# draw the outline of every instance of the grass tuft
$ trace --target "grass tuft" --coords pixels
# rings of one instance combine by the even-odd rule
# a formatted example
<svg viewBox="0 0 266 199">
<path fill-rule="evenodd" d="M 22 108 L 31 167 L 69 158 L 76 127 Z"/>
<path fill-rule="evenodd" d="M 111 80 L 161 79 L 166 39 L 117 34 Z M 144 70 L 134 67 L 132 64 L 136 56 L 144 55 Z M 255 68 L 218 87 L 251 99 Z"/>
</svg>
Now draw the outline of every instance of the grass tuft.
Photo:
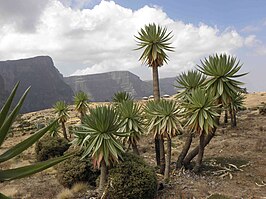
<svg viewBox="0 0 266 199">
<path fill-rule="evenodd" d="M 71 189 L 71 192 L 74 193 L 78 193 L 83 191 L 87 189 L 88 187 L 89 186 L 85 183 L 81 182 L 77 183 L 75 183 Z"/>
<path fill-rule="evenodd" d="M 57 196 L 56 198 L 59 199 L 69 199 L 73 197 L 74 196 L 71 190 L 67 188 L 65 188 L 62 190 L 61 191 Z"/>
</svg>

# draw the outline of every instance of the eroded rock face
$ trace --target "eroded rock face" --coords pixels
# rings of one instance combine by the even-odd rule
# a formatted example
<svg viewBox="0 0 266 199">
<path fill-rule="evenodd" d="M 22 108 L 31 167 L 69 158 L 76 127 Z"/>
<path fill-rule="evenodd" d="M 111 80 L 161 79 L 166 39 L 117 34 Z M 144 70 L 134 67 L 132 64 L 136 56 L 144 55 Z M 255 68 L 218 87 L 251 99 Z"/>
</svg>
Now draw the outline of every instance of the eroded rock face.
<svg viewBox="0 0 266 199">
<path fill-rule="evenodd" d="M 5 87 L 5 85 L 3 77 L 0 75 L 0 105 L 2 105 L 7 97 L 8 95 L 8 93 Z"/>
<path fill-rule="evenodd" d="M 129 93 L 136 98 L 140 97 L 147 94 L 145 87 L 149 87 L 149 85 L 144 83 L 139 77 L 127 71 L 117 71 L 113 72 L 109 72 L 105 73 L 80 76 L 64 77 L 66 83 L 70 85 L 74 92 L 83 91 L 90 95 L 92 101 L 110 101 L 115 93 L 119 91 L 125 91 Z"/>
<path fill-rule="evenodd" d="M 40 56 L 26 59 L 16 60 L 0 61 L 0 85 L 2 91 L 2 82 L 4 86 L 5 94 L 9 93 L 17 82 L 20 81 L 20 85 L 16 95 L 18 99 L 27 88 L 31 86 L 30 90 L 22 108 L 22 112 L 29 112 L 43 109 L 52 107 L 55 102 L 59 100 L 63 100 L 68 103 L 72 101 L 73 96 L 73 92 L 71 88 L 64 82 L 63 77 L 55 67 L 52 59 L 48 56 Z M 1 108 L 3 102 L 0 101 Z M 1 76 L 3 81 L 1 81 Z M 6 98 L 7 96 L 2 97 Z"/>
<path fill-rule="evenodd" d="M 138 76 L 128 71 L 116 71 L 110 72 L 105 73 L 79 76 L 64 77 L 66 83 L 70 85 L 74 92 L 82 91 L 86 93 L 91 96 L 91 101 L 111 101 L 114 94 L 119 91 L 125 91 L 129 93 L 136 99 L 152 95 L 153 91 L 152 86 L 152 82 L 150 81 L 146 82 L 141 80 Z M 167 85 L 164 84 L 165 81 L 163 79 L 159 81 L 162 83 L 161 88 L 161 94 L 168 94 L 170 95 L 175 94 L 175 91 L 170 93 L 167 92 L 175 87 L 171 84 Z M 169 87 L 171 89 L 165 89 Z M 171 79 L 174 80 L 174 78 Z M 166 82 L 169 83 L 169 81 Z"/>
</svg>

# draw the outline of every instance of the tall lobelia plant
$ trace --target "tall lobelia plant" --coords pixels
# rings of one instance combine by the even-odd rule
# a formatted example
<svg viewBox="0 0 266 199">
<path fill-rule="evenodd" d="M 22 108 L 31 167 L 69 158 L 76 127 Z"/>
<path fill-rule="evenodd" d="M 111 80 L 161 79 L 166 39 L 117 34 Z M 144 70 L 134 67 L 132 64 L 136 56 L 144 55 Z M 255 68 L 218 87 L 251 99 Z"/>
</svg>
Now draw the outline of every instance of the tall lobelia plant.
<svg viewBox="0 0 266 199">
<path fill-rule="evenodd" d="M 28 92 L 29 88 L 23 94 L 19 101 L 11 111 L 11 105 L 15 96 L 19 83 L 17 83 L 11 93 L 0 112 L 0 145 L 1 147 L 7 137 L 9 131 L 22 106 Z M 35 164 L 17 168 L 4 170 L 0 169 L 0 182 L 9 181 L 25 177 L 44 170 L 66 159 L 72 155 L 69 154 L 64 156 L 63 156 L 46 161 L 37 163 Z M 43 136 L 57 121 L 57 120 L 49 124 L 48 126 L 41 129 L 31 136 L 30 137 L 14 146 L 0 155 L 0 164 L 5 162 L 18 155 L 31 146 Z M 0 193 L 0 198 L 10 198 Z"/>
<path fill-rule="evenodd" d="M 152 24 L 146 25 L 138 31 L 138 36 L 134 36 L 137 40 L 137 44 L 139 47 L 135 50 L 139 50 L 143 49 L 143 53 L 141 55 L 139 59 L 145 64 L 152 68 L 153 80 L 153 92 L 154 98 L 157 102 L 160 98 L 159 80 L 158 73 L 158 68 L 168 61 L 168 56 L 165 51 L 174 51 L 170 41 L 172 37 L 172 32 L 168 32 L 166 27 L 162 28 L 162 27 L 153 23 Z M 164 151 L 162 154 L 162 147 L 160 152 L 159 145 L 163 146 L 163 138 L 155 137 L 155 144 L 156 160 L 158 166 L 162 160 L 164 163 Z"/>
<path fill-rule="evenodd" d="M 243 83 L 235 79 L 243 76 L 248 73 L 237 74 L 243 65 L 239 63 L 241 62 L 234 57 L 226 54 L 217 54 L 210 56 L 207 60 L 206 58 L 201 62 L 201 66 L 198 65 L 198 70 L 207 76 L 206 83 L 206 89 L 211 91 L 216 98 L 217 96 L 218 104 L 221 105 L 228 105 L 232 99 L 237 93 L 242 91 L 241 85 L 243 85 Z"/>
</svg>

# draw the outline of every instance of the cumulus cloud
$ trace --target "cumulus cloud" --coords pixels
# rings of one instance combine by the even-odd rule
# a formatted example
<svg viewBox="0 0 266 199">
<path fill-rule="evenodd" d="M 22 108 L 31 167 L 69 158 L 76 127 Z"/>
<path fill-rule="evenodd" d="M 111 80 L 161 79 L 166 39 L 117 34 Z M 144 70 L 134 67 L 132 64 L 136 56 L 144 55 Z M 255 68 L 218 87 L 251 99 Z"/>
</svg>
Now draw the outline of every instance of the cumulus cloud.
<svg viewBox="0 0 266 199">
<path fill-rule="evenodd" d="M 246 26 L 240 31 L 248 33 L 252 33 L 260 31 L 260 27 L 258 26 L 253 25 L 250 25 Z"/>
<path fill-rule="evenodd" d="M 170 60 L 167 66 L 163 66 L 160 70 L 161 76 L 175 76 L 179 72 L 192 67 L 203 57 L 218 52 L 225 52 L 232 53 L 236 50 L 246 45 L 250 45 L 256 38 L 243 38 L 239 33 L 234 30 L 222 30 L 203 24 L 196 25 L 183 23 L 182 21 L 170 19 L 162 9 L 158 7 L 151 7 L 147 6 L 135 11 L 120 6 L 112 1 L 102 1 L 97 5 L 90 9 L 78 9 L 71 7 L 73 0 L 42 0 L 44 3 L 41 11 L 38 7 L 34 7 L 35 10 L 31 16 L 23 10 L 16 15 L 24 17 L 25 23 L 14 24 L 10 22 L 0 27 L 0 60 L 22 58 L 39 55 L 49 55 L 53 58 L 56 65 L 64 75 L 78 75 L 118 70 L 127 70 L 136 71 L 142 64 L 137 60 L 142 52 L 132 50 L 137 47 L 133 35 L 136 35 L 139 29 L 148 23 L 154 22 L 166 27 L 173 32 L 174 36 L 172 40 L 175 51 L 174 53 L 169 53 Z M 17 30 L 17 25 L 21 26 L 31 24 L 35 27 L 35 32 L 21 32 Z M 75 0 L 81 4 L 76 7 L 78 7 L 90 2 L 89 0 Z M 142 78 L 148 79 L 151 74 L 139 73 Z M 0 5 L 0 12 L 4 8 Z M 36 0 L 25 0 L 31 2 Z"/>
</svg>

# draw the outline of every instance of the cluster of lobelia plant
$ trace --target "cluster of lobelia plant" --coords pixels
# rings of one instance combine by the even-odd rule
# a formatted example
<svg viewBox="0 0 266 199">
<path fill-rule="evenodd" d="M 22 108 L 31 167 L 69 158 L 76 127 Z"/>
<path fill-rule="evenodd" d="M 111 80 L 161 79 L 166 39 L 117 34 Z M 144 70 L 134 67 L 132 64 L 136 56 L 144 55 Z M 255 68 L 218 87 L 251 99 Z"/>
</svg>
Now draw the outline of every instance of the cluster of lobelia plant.
<svg viewBox="0 0 266 199">
<path fill-rule="evenodd" d="M 194 171 L 199 171 L 204 151 L 204 147 L 208 144 L 213 137 L 218 124 L 222 109 L 230 111 L 232 127 L 236 126 L 236 111 L 243 101 L 243 97 L 240 95 L 242 82 L 234 79 L 246 75 L 246 73 L 242 74 L 237 74 L 242 65 L 236 58 L 225 54 L 216 54 L 201 61 L 201 66 L 198 66 L 197 71 L 193 71 L 181 74 L 176 80 L 184 91 L 178 96 L 181 103 L 180 109 L 183 111 L 183 119 L 188 121 L 184 126 L 187 127 L 189 134 L 187 141 L 179 157 L 177 166 L 179 167 L 183 165 L 187 166 L 194 157 L 198 154 L 198 159 Z M 165 51 L 173 51 L 170 40 L 172 37 L 171 32 L 167 32 L 167 29 L 153 23 L 148 25 L 141 29 L 136 37 L 138 47 L 136 50 L 144 49 L 139 59 L 145 64 L 152 68 L 153 80 L 153 91 L 156 102 L 160 101 L 159 83 L 158 72 L 158 68 L 168 61 L 168 57 Z M 156 133 L 155 142 L 156 161 L 159 166 L 162 174 L 165 170 L 164 141 L 165 133 L 161 129 L 160 133 Z M 197 133 L 200 138 L 199 145 L 188 154 L 187 153 L 190 147 L 193 133 Z"/>
<path fill-rule="evenodd" d="M 71 137 L 71 134 L 68 135 L 67 132 L 66 123 L 69 118 L 70 117 L 68 113 L 69 111 L 69 107 L 67 103 L 63 101 L 57 101 L 54 105 L 53 107 L 56 114 L 58 118 L 58 122 L 55 124 L 51 130 L 51 135 L 57 135 L 58 133 L 59 122 L 61 125 L 64 138 L 69 141 L 69 137 Z M 80 91 L 76 93 L 73 100 L 74 100 L 75 109 L 80 115 L 81 124 L 83 121 L 83 119 L 87 112 L 89 106 L 88 99 L 89 101 L 89 96 L 84 92 L 82 91 Z"/>
<path fill-rule="evenodd" d="M 101 173 L 99 187 L 99 192 L 102 193 L 107 181 L 107 168 L 121 160 L 123 160 L 122 155 L 125 152 L 126 144 L 128 144 L 128 148 L 132 147 L 134 153 L 138 155 L 139 153 L 137 146 L 137 144 L 144 132 L 144 126 L 145 128 L 142 106 L 134 102 L 129 94 L 122 95 L 124 96 L 119 98 L 113 106 L 98 106 L 94 108 L 89 108 L 89 115 L 85 115 L 83 122 L 75 133 L 76 137 L 73 142 L 74 143 L 81 146 L 83 151 L 83 158 L 91 157 L 94 165 L 101 169 Z M 119 95 L 121 94 L 116 94 L 115 97 Z"/>
<path fill-rule="evenodd" d="M 178 158 L 177 163 L 177 168 L 181 168 L 183 165 L 187 168 L 194 157 L 198 154 L 198 158 L 193 171 L 198 172 L 201 164 L 205 146 L 211 141 L 220 122 L 219 121 L 222 111 L 229 109 L 231 117 L 231 125 L 232 127 L 236 126 L 236 111 L 242 108 L 244 98 L 241 92 L 242 88 L 240 87 L 243 83 L 234 79 L 246 75 L 246 73 L 242 74 L 237 74 L 242 65 L 237 61 L 235 57 L 229 56 L 225 54 L 216 54 L 201 61 L 201 66 L 198 65 L 197 70 L 192 70 L 182 74 L 177 77 L 178 88 L 183 90 L 177 95 L 177 99 L 184 108 L 184 117 L 187 121 L 186 126 L 188 130 L 189 134 L 183 149 Z M 188 153 L 192 140 L 193 135 L 194 133 L 198 134 L 200 138 L 199 145 L 193 149 L 190 153 Z"/>
<path fill-rule="evenodd" d="M 11 127 L 16 118 L 29 90 L 29 88 L 26 90 L 18 102 L 11 111 L 11 106 L 17 90 L 19 83 L 17 83 L 5 103 L 0 112 L 0 145 L 1 147 L 7 137 Z M 52 159 L 42 162 L 37 163 L 33 165 L 30 165 L 12 169 L 0 170 L 0 182 L 9 181 L 25 177 L 44 170 L 64 160 L 65 160 L 71 156 L 71 153 L 63 156 Z M 45 133 L 49 131 L 49 130 L 56 121 L 56 120 L 46 127 L 43 128 L 38 131 L 25 140 L 17 144 L 0 155 L 0 163 L 3 163 L 20 154 L 32 145 L 42 137 Z M 0 198 L 4 199 L 8 197 L 0 193 Z"/>
</svg>

